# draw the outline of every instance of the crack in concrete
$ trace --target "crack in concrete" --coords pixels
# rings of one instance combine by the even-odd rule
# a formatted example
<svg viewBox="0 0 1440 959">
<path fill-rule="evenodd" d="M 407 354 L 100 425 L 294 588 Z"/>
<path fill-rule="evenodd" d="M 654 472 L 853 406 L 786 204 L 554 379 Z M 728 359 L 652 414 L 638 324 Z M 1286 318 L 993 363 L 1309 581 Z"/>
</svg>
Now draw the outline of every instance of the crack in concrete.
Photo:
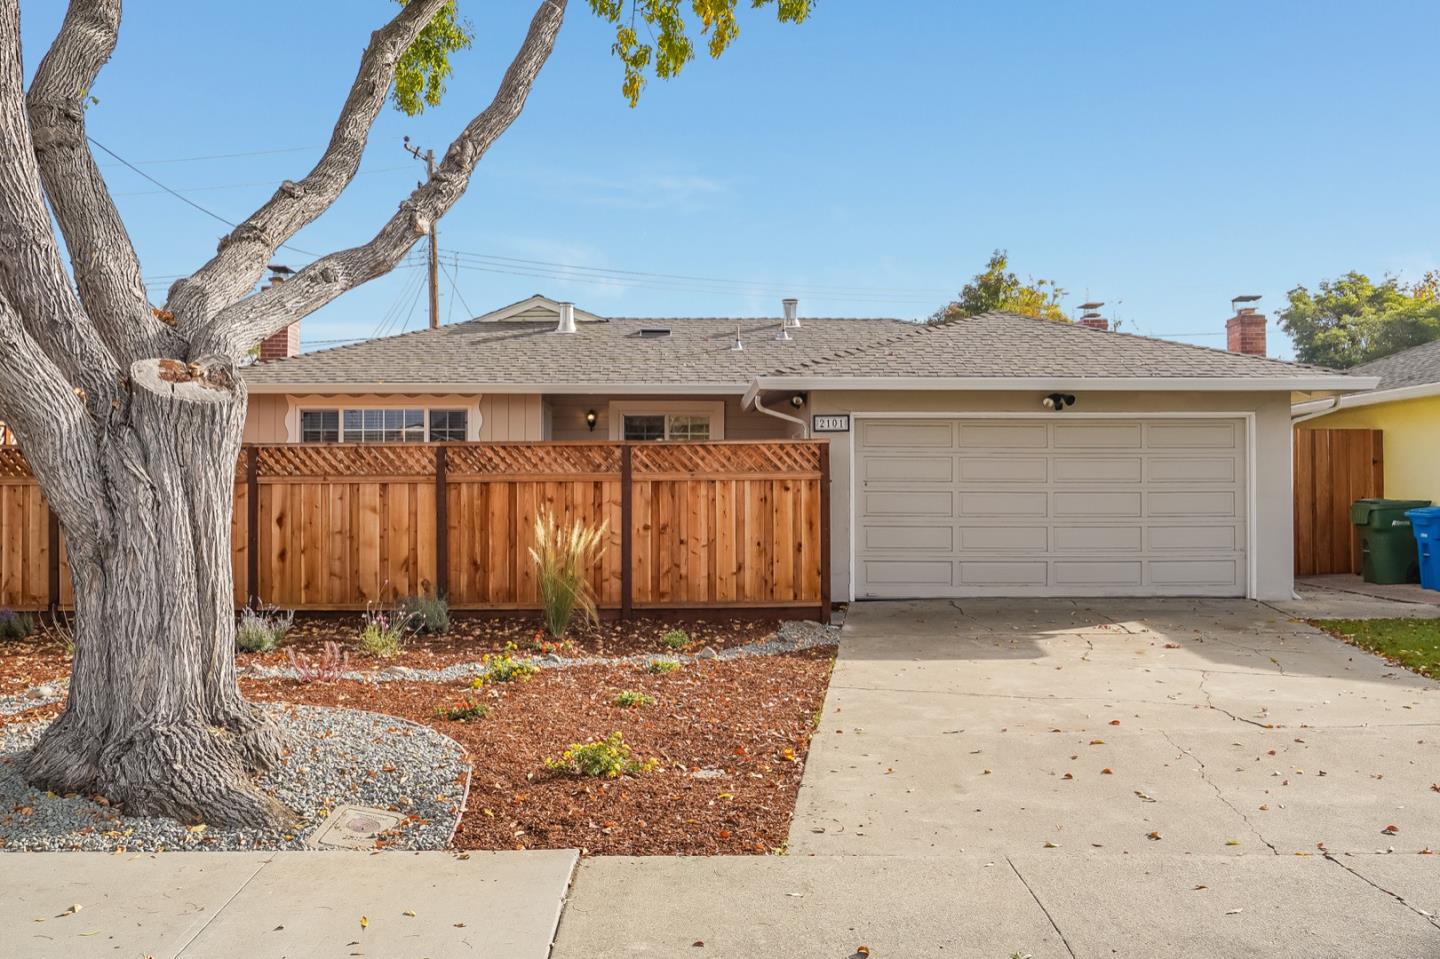
<svg viewBox="0 0 1440 959">
<path fill-rule="evenodd" d="M 1400 895 L 1380 885 L 1366 876 L 1342 862 L 1331 853 L 1327 852 L 1323 854 L 1323 858 L 1339 866 L 1348 873 L 1366 883 L 1375 889 L 1393 898 L 1403 906 L 1423 918 L 1433 926 L 1440 930 L 1440 918 L 1429 914 L 1408 902 Z"/>
<path fill-rule="evenodd" d="M 1273 728 L 1273 724 L 1264 723 L 1238 715 L 1214 704 L 1212 696 L 1205 685 L 1209 677 L 1209 671 L 1201 670 L 1201 676 L 1199 684 L 1199 690 L 1205 698 L 1207 707 L 1211 709 L 1222 713 L 1228 716 L 1233 720 L 1248 723 L 1262 729 L 1268 729 Z"/>
<path fill-rule="evenodd" d="M 1008 855 L 1005 859 L 1012 871 L 1029 893 L 1036 904 L 1041 910 L 1061 941 L 1071 959 L 1076 959 L 1076 954 L 1068 939 L 1058 925 L 1054 918 L 1025 878 L 1020 872 Z"/>
<path fill-rule="evenodd" d="M 1159 730 L 1161 736 L 1183 755 L 1189 758 L 1198 765 L 1200 778 L 1213 789 L 1218 799 L 1235 813 L 1245 824 L 1254 835 L 1258 839 L 1277 856 L 1281 854 L 1276 846 L 1266 839 L 1249 817 L 1227 798 L 1216 783 L 1209 778 L 1206 764 L 1195 753 L 1175 742 L 1168 732 Z"/>
</svg>

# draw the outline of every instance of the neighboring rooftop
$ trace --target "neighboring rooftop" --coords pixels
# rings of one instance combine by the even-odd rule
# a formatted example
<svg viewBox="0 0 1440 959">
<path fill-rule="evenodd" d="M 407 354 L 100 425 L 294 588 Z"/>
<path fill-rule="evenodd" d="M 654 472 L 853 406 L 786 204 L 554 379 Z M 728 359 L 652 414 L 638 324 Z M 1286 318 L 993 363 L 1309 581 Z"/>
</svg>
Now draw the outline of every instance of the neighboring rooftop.
<svg viewBox="0 0 1440 959">
<path fill-rule="evenodd" d="M 1334 373 L 1327 369 L 1241 353 L 999 312 L 992 312 L 927 326 L 911 326 L 886 341 L 816 360 L 803 361 L 778 372 L 783 375 L 803 376 L 906 377 L 1110 377 L 1139 378 L 1284 377 Z"/>
<path fill-rule="evenodd" d="M 1380 391 L 1440 383 L 1440 340 L 1435 340 L 1353 368 L 1347 372 L 1358 375 L 1379 376 L 1381 381 L 1375 390 Z"/>
</svg>

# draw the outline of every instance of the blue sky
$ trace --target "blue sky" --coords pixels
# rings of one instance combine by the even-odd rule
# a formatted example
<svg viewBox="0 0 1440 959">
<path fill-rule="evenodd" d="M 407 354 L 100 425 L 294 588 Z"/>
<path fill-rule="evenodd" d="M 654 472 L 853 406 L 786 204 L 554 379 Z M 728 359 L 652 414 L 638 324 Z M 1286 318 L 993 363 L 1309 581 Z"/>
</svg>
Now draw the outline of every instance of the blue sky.
<svg viewBox="0 0 1440 959">
<path fill-rule="evenodd" d="M 812 22 L 793 28 L 742 5 L 742 36 L 720 62 L 702 57 L 673 82 L 652 81 L 636 110 L 622 100 L 609 29 L 574 0 L 559 42 L 521 118 L 484 159 L 465 198 L 439 225 L 443 255 L 462 254 L 457 296 L 444 278 L 441 316 L 455 321 L 540 291 L 606 315 L 776 315 L 781 295 L 799 296 L 802 315 L 925 316 L 952 295 L 997 246 L 1009 249 L 1015 270 L 1059 281 L 1073 307 L 1087 296 L 1106 301 L 1130 330 L 1219 346 L 1231 295 L 1261 292 L 1263 309 L 1279 309 L 1287 289 L 1352 269 L 1413 279 L 1440 264 L 1440 126 L 1432 121 L 1440 77 L 1440 4 L 1302 2 L 819 2 Z M 118 52 L 96 85 L 89 132 L 109 148 L 221 216 L 237 221 L 319 156 L 369 33 L 391 14 L 387 0 L 220 3 L 129 3 Z M 414 120 L 387 109 L 375 127 L 360 175 L 343 200 L 292 242 L 312 254 L 364 241 L 390 214 L 423 169 L 400 149 L 402 135 L 441 151 L 461 125 L 487 102 L 533 11 L 528 1 L 460 2 L 479 35 L 474 49 L 460 55 L 445 105 Z M 159 300 L 169 279 L 200 265 L 226 228 L 104 157 L 102 161 Z M 421 270 L 399 269 L 305 320 L 306 347 L 425 323 Z M 26 61 L 33 69 L 59 22 L 62 3 L 25 4 Z M 713 278 L 706 281 L 600 273 L 608 270 Z M 309 257 L 285 250 L 275 258 L 299 268 Z M 1290 355 L 1282 336 L 1272 332 L 1272 352 Z"/>
</svg>

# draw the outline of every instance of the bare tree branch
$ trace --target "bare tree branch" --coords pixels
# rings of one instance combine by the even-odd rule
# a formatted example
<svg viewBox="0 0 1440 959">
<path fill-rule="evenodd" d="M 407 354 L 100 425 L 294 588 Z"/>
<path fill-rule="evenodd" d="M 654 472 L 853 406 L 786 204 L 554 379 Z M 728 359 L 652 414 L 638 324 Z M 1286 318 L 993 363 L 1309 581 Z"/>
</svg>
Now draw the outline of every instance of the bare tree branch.
<svg viewBox="0 0 1440 959">
<path fill-rule="evenodd" d="M 188 328 L 198 328 L 220 311 L 252 290 L 275 251 L 296 232 L 325 212 L 348 186 L 357 171 L 373 122 L 384 104 L 401 57 L 444 4 L 446 0 L 411 0 L 386 26 L 376 31 L 362 56 L 358 72 L 335 125 L 327 149 L 312 171 L 298 182 L 285 181 L 270 200 L 221 240 L 216 255 L 191 277 L 177 282 L 170 292 L 166 308 Z"/>
<path fill-rule="evenodd" d="M 18 0 L 0 0 L 0 267 L 0 288 L 28 334 L 72 385 L 84 389 L 94 416 L 108 416 L 122 378 L 120 368 L 86 315 L 65 272 L 41 190 L 40 179 L 24 106 Z"/>
<path fill-rule="evenodd" d="M 94 436 L 85 408 L 53 363 L 26 333 L 18 315 L 0 293 L 0 375 L 0 416 L 13 431 L 37 475 L 45 475 L 47 500 L 69 529 L 99 531 L 105 525 L 97 519 L 105 501 L 99 485 L 99 457 Z"/>
<path fill-rule="evenodd" d="M 413 192 L 371 241 L 362 246 L 332 253 L 310 264 L 284 284 L 268 288 L 221 311 L 201 334 L 192 339 L 192 359 L 217 355 L 236 361 L 255 343 L 311 313 L 348 290 L 389 272 L 429 228 L 429 224 L 449 210 L 464 192 L 482 155 L 519 115 L 537 75 L 551 53 L 564 16 L 566 0 L 543 0 L 532 20 L 526 39 L 511 63 L 491 104 L 470 122 L 449 147 L 435 174 Z"/>
<path fill-rule="evenodd" d="M 80 298 L 89 316 L 123 367 L 144 356 L 183 356 L 184 344 L 178 334 L 152 314 L 136 252 L 88 146 L 85 128 L 85 97 L 116 46 L 121 13 L 121 0 L 72 0 L 60 31 L 38 69 L 27 96 L 31 132 L 41 175 L 55 218 L 63 230 Z"/>
</svg>

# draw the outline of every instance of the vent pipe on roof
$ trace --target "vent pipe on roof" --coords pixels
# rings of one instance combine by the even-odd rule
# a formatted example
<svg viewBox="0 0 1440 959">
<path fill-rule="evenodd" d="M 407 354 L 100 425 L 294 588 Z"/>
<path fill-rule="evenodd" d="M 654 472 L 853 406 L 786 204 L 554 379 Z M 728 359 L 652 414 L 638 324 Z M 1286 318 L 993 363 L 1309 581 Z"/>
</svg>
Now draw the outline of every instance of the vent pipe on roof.
<svg viewBox="0 0 1440 959">
<path fill-rule="evenodd" d="M 793 339 L 789 332 L 792 327 L 792 323 L 795 313 L 796 300 L 792 298 L 787 298 L 781 301 L 784 313 L 779 329 L 773 338 L 777 341 L 789 341 Z"/>
<path fill-rule="evenodd" d="M 571 334 L 577 332 L 574 314 L 574 304 L 570 302 L 562 302 L 558 304 L 559 310 L 559 321 L 554 333 Z"/>
<path fill-rule="evenodd" d="M 801 325 L 797 315 L 797 310 L 798 300 L 795 298 L 786 298 L 782 300 L 782 304 L 784 315 L 784 326 L 788 329 L 798 329 Z"/>
</svg>

